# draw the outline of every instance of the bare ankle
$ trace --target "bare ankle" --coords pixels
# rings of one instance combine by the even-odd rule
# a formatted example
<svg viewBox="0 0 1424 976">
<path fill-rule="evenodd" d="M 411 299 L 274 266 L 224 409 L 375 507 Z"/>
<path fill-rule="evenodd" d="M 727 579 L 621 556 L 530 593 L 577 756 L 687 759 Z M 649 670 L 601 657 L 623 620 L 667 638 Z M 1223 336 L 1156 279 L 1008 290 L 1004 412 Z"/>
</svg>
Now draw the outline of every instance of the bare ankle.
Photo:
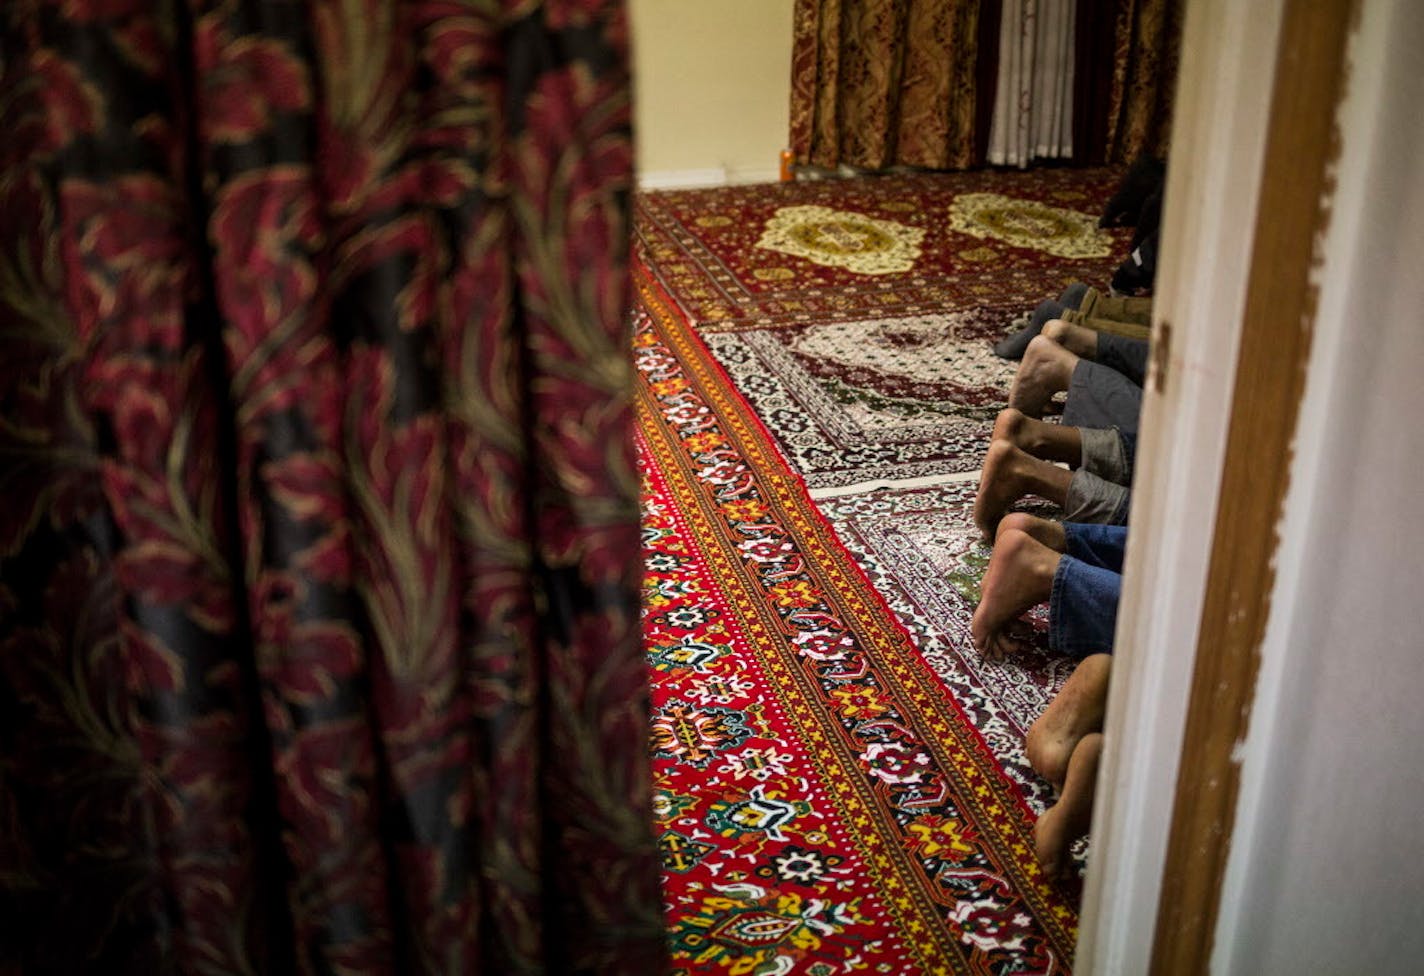
<svg viewBox="0 0 1424 976">
<path fill-rule="evenodd" d="M 1029 535 L 1035 535 L 1036 525 L 1040 520 L 1035 517 L 1023 512 L 1014 512 L 1008 514 L 1000 521 L 996 535 L 1001 536 L 1009 532 L 1014 531 Z"/>
<path fill-rule="evenodd" d="M 1034 771 L 1057 790 L 1062 789 L 1072 748 L 1076 740 L 1063 736 L 1059 730 L 1053 728 L 1043 715 L 1029 729 L 1025 737 L 1025 755 Z"/>
<path fill-rule="evenodd" d="M 1028 418 L 1020 411 L 1011 406 L 1000 411 L 996 418 L 992 434 L 992 440 L 1006 440 L 1019 445 L 1024 426 Z"/>
<path fill-rule="evenodd" d="M 1030 343 L 1010 389 L 1009 406 L 1021 412 L 1028 418 L 1041 418 L 1055 394 L 1065 389 L 1077 357 L 1041 334 Z"/>
<path fill-rule="evenodd" d="M 994 439 L 987 450 L 974 505 L 974 520 L 987 542 L 994 537 L 996 527 L 1007 509 L 1023 495 L 1021 465 L 1022 453 L 1008 439 Z"/>
</svg>

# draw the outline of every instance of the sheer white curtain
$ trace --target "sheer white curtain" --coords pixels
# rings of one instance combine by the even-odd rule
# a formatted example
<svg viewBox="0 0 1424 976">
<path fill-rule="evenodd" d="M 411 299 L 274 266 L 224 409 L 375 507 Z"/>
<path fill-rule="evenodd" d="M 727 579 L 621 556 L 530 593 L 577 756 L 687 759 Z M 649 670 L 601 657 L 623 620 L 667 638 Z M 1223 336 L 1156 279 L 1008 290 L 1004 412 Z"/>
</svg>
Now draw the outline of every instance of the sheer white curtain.
<svg viewBox="0 0 1424 976">
<path fill-rule="evenodd" d="M 1031 159 L 1068 157 L 1072 154 L 1075 0 L 1003 0 L 998 75 L 987 158 L 991 164 L 1027 166 Z"/>
</svg>

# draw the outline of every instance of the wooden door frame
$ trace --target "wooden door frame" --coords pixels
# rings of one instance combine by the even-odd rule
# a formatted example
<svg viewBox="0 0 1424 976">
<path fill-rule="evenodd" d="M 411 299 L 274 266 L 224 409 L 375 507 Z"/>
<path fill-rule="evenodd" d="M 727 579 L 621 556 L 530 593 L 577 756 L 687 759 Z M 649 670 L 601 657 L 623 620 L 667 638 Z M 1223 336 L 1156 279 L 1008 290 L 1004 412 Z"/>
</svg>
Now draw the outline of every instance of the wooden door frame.
<svg viewBox="0 0 1424 976">
<path fill-rule="evenodd" d="M 1260 651 L 1274 580 L 1273 565 L 1314 319 L 1318 243 L 1329 221 L 1332 165 L 1340 148 L 1335 116 L 1344 88 L 1346 50 L 1361 0 L 1194 0 L 1186 14 L 1154 332 L 1154 367 L 1149 377 L 1127 573 L 1094 832 L 1095 852 L 1086 889 L 1077 967 L 1080 972 L 1204 973 L 1209 970 L 1239 788 L 1237 750 L 1249 729 Z"/>
</svg>

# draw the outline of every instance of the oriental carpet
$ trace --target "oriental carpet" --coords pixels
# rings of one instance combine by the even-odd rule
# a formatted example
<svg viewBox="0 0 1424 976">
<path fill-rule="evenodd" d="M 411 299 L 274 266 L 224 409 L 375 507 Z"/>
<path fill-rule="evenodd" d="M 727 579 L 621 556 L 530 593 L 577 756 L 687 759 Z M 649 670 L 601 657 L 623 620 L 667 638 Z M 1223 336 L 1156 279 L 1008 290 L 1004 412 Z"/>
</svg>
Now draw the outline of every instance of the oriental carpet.
<svg viewBox="0 0 1424 976">
<path fill-rule="evenodd" d="M 667 192 L 639 196 L 635 224 L 640 255 L 768 426 L 782 452 L 817 496 L 876 486 L 921 484 L 979 469 L 994 416 L 1004 403 L 1015 365 L 993 357 L 989 346 L 1010 320 L 1075 280 L 1102 284 L 1125 254 L 1130 230 L 1098 230 L 1095 216 L 1115 185 L 1114 170 L 1039 170 L 1024 172 L 925 174 Z"/>
<path fill-rule="evenodd" d="M 684 974 L 1063 972 L 1071 959 L 1076 923 L 1073 894 L 1048 884 L 1032 855 L 1033 812 L 1025 797 L 1023 773 L 1010 774 L 980 728 L 982 708 L 944 686 L 780 457 L 759 421 L 655 283 L 640 279 L 635 348 L 640 374 L 640 447 L 644 474 L 645 634 L 654 674 L 653 731 L 656 795 L 673 971 Z"/>
<path fill-rule="evenodd" d="M 898 175 L 641 193 L 635 201 L 635 239 L 639 256 L 700 332 L 939 314 L 969 310 L 1014 315 L 1073 280 L 1104 283 L 1124 256 L 1131 229 L 1098 230 L 1095 219 L 1122 174 L 1116 170 L 1043 169 L 1024 172 L 993 171 Z"/>
<path fill-rule="evenodd" d="M 653 671 L 655 781 L 671 953 L 678 974 L 1065 972 L 1072 962 L 1078 891 L 1048 883 L 1033 858 L 1031 826 L 1053 796 L 1023 758 L 1023 734 L 1070 674 L 1074 662 L 1046 652 L 1041 614 L 1032 651 L 1002 665 L 983 662 L 967 631 L 988 553 L 972 524 L 971 509 L 989 431 L 1015 370 L 988 350 L 1008 321 L 1075 279 L 1101 284 L 1126 250 L 1126 231 L 1098 231 L 1093 217 L 1115 185 L 1116 173 L 1051 171 L 941 174 L 645 194 L 638 198 L 635 350 L 639 376 L 640 454 L 644 476 L 645 638 Z"/>
</svg>

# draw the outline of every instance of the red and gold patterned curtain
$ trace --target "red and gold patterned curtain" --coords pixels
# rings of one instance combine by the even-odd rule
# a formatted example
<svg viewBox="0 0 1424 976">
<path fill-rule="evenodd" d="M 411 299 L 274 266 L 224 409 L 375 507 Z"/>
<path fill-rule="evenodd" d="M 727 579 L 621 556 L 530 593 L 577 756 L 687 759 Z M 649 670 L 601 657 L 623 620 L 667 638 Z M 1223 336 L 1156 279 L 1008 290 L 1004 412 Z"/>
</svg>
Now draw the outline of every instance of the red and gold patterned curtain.
<svg viewBox="0 0 1424 976">
<path fill-rule="evenodd" d="M 14 0 L 0 8 L 0 778 L 0 973 L 649 973 L 661 971 L 662 934 L 646 743 L 646 690 L 638 627 L 639 538 L 624 310 L 630 156 L 626 21 L 618 0 L 403 0 Z"/>
</svg>

